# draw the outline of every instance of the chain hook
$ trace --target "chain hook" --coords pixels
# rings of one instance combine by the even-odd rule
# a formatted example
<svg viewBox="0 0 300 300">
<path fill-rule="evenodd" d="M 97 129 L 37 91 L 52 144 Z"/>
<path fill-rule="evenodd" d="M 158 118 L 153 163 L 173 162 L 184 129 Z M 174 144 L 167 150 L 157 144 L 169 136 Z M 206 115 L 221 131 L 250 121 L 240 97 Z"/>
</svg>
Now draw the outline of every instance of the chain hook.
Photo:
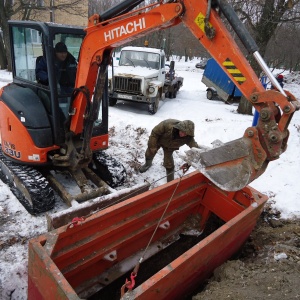
<svg viewBox="0 0 300 300">
<path fill-rule="evenodd" d="M 125 283 L 121 288 L 121 299 L 128 290 L 129 291 L 130 291 L 134 288 L 135 284 L 135 278 L 137 275 L 137 273 L 133 272 L 132 272 L 130 276 L 131 281 L 130 279 L 129 281 L 126 277 L 126 281 Z M 127 288 L 127 291 L 126 290 Z"/>
<path fill-rule="evenodd" d="M 82 225 L 82 222 L 86 219 L 83 217 L 77 217 L 73 218 L 69 226 L 68 227 L 68 228 L 72 228 L 78 226 L 78 225 Z"/>
<path fill-rule="evenodd" d="M 184 175 L 188 170 L 189 170 L 190 166 L 188 163 L 184 163 L 180 168 L 182 171 Z"/>
</svg>

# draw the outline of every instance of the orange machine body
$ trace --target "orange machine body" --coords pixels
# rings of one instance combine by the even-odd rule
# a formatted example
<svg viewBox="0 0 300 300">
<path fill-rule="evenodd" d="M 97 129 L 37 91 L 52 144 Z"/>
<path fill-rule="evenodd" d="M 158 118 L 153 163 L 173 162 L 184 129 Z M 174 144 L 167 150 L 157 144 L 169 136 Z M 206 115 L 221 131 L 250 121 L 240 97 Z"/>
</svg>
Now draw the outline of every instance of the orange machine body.
<svg viewBox="0 0 300 300">
<path fill-rule="evenodd" d="M 37 147 L 29 134 L 27 129 L 16 115 L 2 102 L 0 102 L 0 117 L 1 139 L 2 151 L 8 156 L 14 159 L 14 160 L 32 164 L 36 163 L 39 164 L 44 164 L 48 162 L 47 153 L 51 151 L 58 149 L 59 147 L 54 145 L 50 147 L 42 148 Z M 25 139 L 27 142 L 23 143 Z"/>
<path fill-rule="evenodd" d="M 49 147 L 41 148 L 37 147 L 35 143 L 32 138 L 28 132 L 27 128 L 23 125 L 19 118 L 2 102 L 0 102 L 0 117 L 1 139 L 2 151 L 8 156 L 17 161 L 30 164 L 45 164 L 50 163 L 47 156 L 49 152 L 59 149 L 59 146 L 55 145 Z M 91 150 L 103 150 L 108 148 L 108 134 L 103 134 L 103 135 L 92 137 L 90 142 L 90 146 Z M 25 145 L 24 140 L 28 141 Z"/>
</svg>

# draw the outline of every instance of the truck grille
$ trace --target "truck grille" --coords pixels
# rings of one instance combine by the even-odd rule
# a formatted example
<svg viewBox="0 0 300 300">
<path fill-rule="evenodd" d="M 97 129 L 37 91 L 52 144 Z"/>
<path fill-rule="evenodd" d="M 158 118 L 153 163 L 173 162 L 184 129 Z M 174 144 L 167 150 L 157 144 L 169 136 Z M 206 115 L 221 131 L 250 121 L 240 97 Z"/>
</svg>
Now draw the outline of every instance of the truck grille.
<svg viewBox="0 0 300 300">
<path fill-rule="evenodd" d="M 124 77 L 116 76 L 114 78 L 114 90 L 117 91 L 122 92 L 124 91 L 136 94 L 141 94 L 141 79 L 136 79 L 128 77 Z"/>
</svg>

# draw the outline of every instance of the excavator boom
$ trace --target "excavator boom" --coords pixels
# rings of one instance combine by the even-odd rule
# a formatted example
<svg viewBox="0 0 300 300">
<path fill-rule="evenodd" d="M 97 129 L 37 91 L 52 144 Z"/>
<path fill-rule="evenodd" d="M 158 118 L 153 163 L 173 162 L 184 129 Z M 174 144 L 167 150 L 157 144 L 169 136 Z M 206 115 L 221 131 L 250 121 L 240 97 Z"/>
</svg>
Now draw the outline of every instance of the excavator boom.
<svg viewBox="0 0 300 300">
<path fill-rule="evenodd" d="M 103 88 L 96 88 L 93 100 L 92 111 L 89 115 L 93 115 L 89 123 L 93 124 L 97 115 L 97 108 L 102 98 L 107 71 L 113 49 L 146 34 L 179 24 L 183 22 L 239 88 L 247 100 L 251 102 L 260 115 L 257 126 L 247 128 L 243 137 L 239 139 L 205 152 L 194 150 L 189 152 L 186 158 L 187 162 L 195 166 L 220 188 L 230 191 L 235 191 L 244 187 L 263 173 L 267 166 L 269 161 L 276 159 L 285 151 L 288 137 L 288 125 L 294 113 L 299 107 L 299 103 L 295 97 L 281 88 L 259 54 L 257 46 L 231 7 L 226 1 L 217 0 L 211 8 L 211 1 L 188 0 L 180 1 L 159 2 L 130 12 L 133 6 L 140 4 L 141 0 L 126 0 L 101 16 L 95 15 L 90 18 L 88 26 L 86 30 L 87 34 L 82 45 L 76 83 L 77 87 L 85 86 L 88 90 L 92 91 L 95 85 Z M 219 11 L 223 13 L 247 49 L 254 57 L 279 91 L 266 91 L 221 19 Z M 70 124 L 70 131 L 76 134 L 83 132 L 86 104 L 84 95 L 80 92 L 73 103 L 74 114 Z M 84 129 L 85 135 L 89 141 L 91 133 L 92 126 Z"/>
</svg>

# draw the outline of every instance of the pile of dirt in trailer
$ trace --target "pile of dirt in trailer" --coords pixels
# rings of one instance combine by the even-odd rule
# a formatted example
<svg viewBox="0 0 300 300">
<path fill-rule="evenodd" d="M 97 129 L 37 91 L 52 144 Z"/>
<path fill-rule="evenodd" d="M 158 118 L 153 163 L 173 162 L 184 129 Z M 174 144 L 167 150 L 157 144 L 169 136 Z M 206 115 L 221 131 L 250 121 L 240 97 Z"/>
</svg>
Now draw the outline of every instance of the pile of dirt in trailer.
<svg viewBox="0 0 300 300">
<path fill-rule="evenodd" d="M 252 299 L 270 299 L 274 300 L 291 299 L 300 299 L 300 219 L 290 220 L 281 220 L 278 214 L 274 215 L 270 208 L 267 208 L 261 217 L 256 227 L 251 236 L 237 257 L 225 263 L 214 271 L 214 274 L 202 288 L 200 292 L 189 298 L 193 300 L 221 300 L 233 299 L 237 300 Z"/>
</svg>

